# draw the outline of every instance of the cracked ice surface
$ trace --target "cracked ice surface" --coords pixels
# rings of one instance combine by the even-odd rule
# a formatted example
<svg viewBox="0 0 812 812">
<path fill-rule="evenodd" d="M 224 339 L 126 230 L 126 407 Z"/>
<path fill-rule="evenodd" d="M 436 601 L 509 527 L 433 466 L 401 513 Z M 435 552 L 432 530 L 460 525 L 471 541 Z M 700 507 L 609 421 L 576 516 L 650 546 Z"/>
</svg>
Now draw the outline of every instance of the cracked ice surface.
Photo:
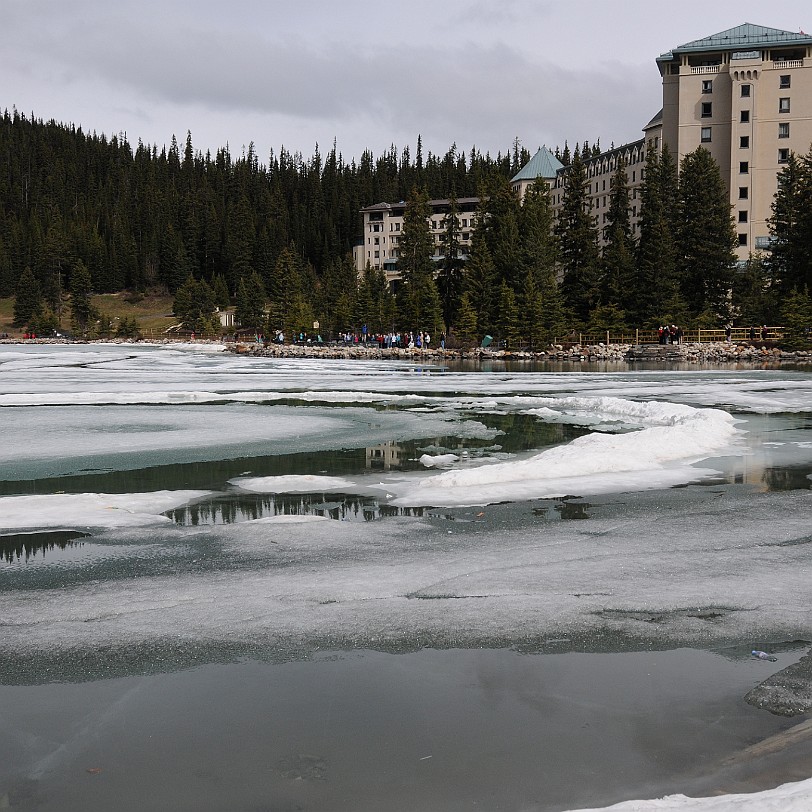
<svg viewBox="0 0 812 812">
<path fill-rule="evenodd" d="M 330 644 L 370 647 L 435 645 L 444 647 L 526 643 L 545 649 L 545 641 L 565 639 L 574 647 L 610 646 L 624 640 L 634 645 L 709 644 L 770 633 L 789 639 L 808 633 L 810 619 L 808 550 L 810 542 L 806 495 L 795 493 L 734 495 L 684 489 L 637 498 L 634 502 L 607 500 L 588 523 L 557 523 L 554 529 L 509 506 L 492 507 L 479 522 L 469 512 L 456 520 L 405 520 L 357 525 L 331 521 L 300 524 L 246 523 L 206 528 L 157 528 L 150 537 L 157 559 L 182 546 L 193 562 L 208 550 L 208 568 L 179 566 L 174 573 L 143 578 L 116 558 L 105 578 L 89 582 L 80 568 L 61 567 L 55 583 L 39 582 L 40 588 L 5 589 L 0 595 L 1 651 L 57 656 L 99 647 L 131 649 L 169 638 L 181 646 L 228 644 L 265 647 L 276 652 Z M 144 538 L 125 529 L 98 539 L 112 545 L 143 544 Z M 102 560 L 94 572 L 105 573 Z"/>
<path fill-rule="evenodd" d="M 176 349 L 98 346 L 29 348 L 0 352 L 0 376 L 6 480 L 14 481 L 50 465 L 46 477 L 74 471 L 83 455 L 98 464 L 101 454 L 116 471 L 174 461 L 365 446 L 398 438 L 466 437 L 486 441 L 500 433 L 485 423 L 488 413 L 531 414 L 542 422 L 579 424 L 592 430 L 573 441 L 511 457 L 445 454 L 443 470 L 246 476 L 222 482 L 222 495 L 337 493 L 372 495 L 395 512 L 383 521 L 350 523 L 279 516 L 208 527 L 172 526 L 163 512 L 199 499 L 203 491 L 116 495 L 43 493 L 0 497 L 0 525 L 8 530 L 105 528 L 82 547 L 97 563 L 89 570 L 67 560 L 29 570 L 14 564 L 0 564 L 0 649 L 60 656 L 101 646 L 129 648 L 183 640 L 182 646 L 245 645 L 287 652 L 329 643 L 336 646 L 508 645 L 562 638 L 574 647 L 742 640 L 764 630 L 803 637 L 809 628 L 809 490 L 765 491 L 759 485 L 696 487 L 725 465 L 723 458 L 747 458 L 752 469 L 779 457 L 783 464 L 809 466 L 812 456 L 804 422 L 812 400 L 812 375 L 776 371 L 664 373 L 464 373 L 403 363 L 260 359 Z M 559 509 L 534 501 L 569 494 L 594 503 L 585 522 L 548 521 L 536 514 Z M 121 556 L 147 544 L 153 555 Z M 417 519 L 395 515 L 417 508 Z"/>
</svg>

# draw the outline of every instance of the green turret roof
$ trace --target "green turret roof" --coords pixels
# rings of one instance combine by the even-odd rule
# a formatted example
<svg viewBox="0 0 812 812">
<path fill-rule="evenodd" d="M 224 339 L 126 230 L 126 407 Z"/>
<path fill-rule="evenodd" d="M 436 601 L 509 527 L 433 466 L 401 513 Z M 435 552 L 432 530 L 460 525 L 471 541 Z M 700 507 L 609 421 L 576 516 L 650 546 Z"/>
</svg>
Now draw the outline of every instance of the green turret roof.
<svg viewBox="0 0 812 812">
<path fill-rule="evenodd" d="M 683 44 L 660 56 L 657 61 L 670 61 L 677 54 L 692 52 L 727 50 L 746 50 L 777 46 L 806 45 L 812 44 L 812 37 L 802 32 L 792 32 L 746 23 L 734 28 Z"/>
<path fill-rule="evenodd" d="M 555 178 L 558 171 L 564 166 L 546 146 L 542 146 L 526 165 L 511 179 L 511 182 L 524 181 L 533 181 L 540 177 L 547 179 Z"/>
</svg>

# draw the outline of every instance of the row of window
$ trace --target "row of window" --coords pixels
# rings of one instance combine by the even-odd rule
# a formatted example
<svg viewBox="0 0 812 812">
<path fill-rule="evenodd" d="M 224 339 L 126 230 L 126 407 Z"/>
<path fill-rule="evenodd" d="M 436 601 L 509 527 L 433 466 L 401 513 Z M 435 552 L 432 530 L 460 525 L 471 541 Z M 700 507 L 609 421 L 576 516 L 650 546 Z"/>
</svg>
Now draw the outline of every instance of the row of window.
<svg viewBox="0 0 812 812">
<path fill-rule="evenodd" d="M 369 231 L 373 233 L 378 233 L 383 231 L 383 225 L 379 223 L 369 223 Z M 390 223 L 390 232 L 401 232 L 401 222 Z M 444 227 L 442 223 L 435 220 L 431 220 L 431 228 L 434 230 Z M 469 218 L 462 218 L 460 222 L 462 228 L 469 228 Z M 474 220 L 470 218 L 470 227 L 474 227 Z"/>
<path fill-rule="evenodd" d="M 788 122 L 778 123 L 778 139 L 790 138 L 790 125 Z M 702 143 L 708 143 L 712 142 L 712 126 L 701 127 L 700 134 L 700 139 Z M 740 136 L 740 149 L 749 149 L 750 145 L 750 136 Z"/>
<path fill-rule="evenodd" d="M 791 112 L 790 97 L 781 97 L 779 100 L 779 107 L 778 112 L 782 114 Z M 701 118 L 710 118 L 713 116 L 712 109 L 712 102 L 701 102 Z M 750 110 L 740 110 L 740 123 L 750 123 Z"/>
<path fill-rule="evenodd" d="M 779 89 L 787 89 L 791 87 L 791 75 L 779 75 Z M 713 80 L 710 79 L 702 81 L 702 94 L 709 94 L 713 92 Z M 751 95 L 751 91 L 752 85 L 748 84 L 742 84 L 740 87 L 740 94 L 742 98 L 749 98 Z"/>
</svg>

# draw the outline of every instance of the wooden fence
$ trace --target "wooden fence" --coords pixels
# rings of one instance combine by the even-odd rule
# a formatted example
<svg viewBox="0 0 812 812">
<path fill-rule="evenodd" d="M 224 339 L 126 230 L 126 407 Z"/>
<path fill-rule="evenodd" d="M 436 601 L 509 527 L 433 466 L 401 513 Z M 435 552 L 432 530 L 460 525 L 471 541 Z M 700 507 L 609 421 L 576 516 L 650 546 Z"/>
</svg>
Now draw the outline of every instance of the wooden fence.
<svg viewBox="0 0 812 812">
<path fill-rule="evenodd" d="M 558 344 L 596 345 L 602 343 L 606 345 L 615 344 L 657 344 L 659 340 L 658 332 L 654 330 L 636 330 L 623 332 L 609 331 L 597 333 L 573 333 L 556 338 L 553 343 Z M 174 333 L 167 333 L 162 330 L 146 329 L 139 331 L 140 338 L 148 340 L 165 340 L 186 342 L 201 341 L 234 342 L 234 333 L 197 333 L 193 336 Z M 756 335 L 754 339 L 750 339 L 750 327 L 733 327 L 729 338 L 733 342 L 751 342 L 758 343 L 765 340 L 771 342 L 780 341 L 783 336 L 784 327 L 768 327 L 766 339 L 761 337 L 761 328 L 756 328 Z M 699 328 L 683 330 L 682 343 L 713 343 L 726 341 L 726 330 Z M 243 343 L 254 343 L 255 337 L 248 335 L 242 335 L 238 340 Z"/>
<path fill-rule="evenodd" d="M 659 340 L 658 332 L 654 330 L 636 330 L 625 332 L 608 331 L 597 333 L 584 333 L 572 334 L 558 338 L 555 343 L 578 343 L 582 345 L 607 344 L 656 344 Z M 762 337 L 760 327 L 755 328 L 755 338 L 750 339 L 750 327 L 733 327 L 730 332 L 730 342 L 743 342 L 780 341 L 783 336 L 784 327 L 767 327 L 766 339 Z M 708 343 L 723 342 L 727 340 L 727 332 L 723 329 L 695 328 L 683 330 L 681 343 Z"/>
</svg>

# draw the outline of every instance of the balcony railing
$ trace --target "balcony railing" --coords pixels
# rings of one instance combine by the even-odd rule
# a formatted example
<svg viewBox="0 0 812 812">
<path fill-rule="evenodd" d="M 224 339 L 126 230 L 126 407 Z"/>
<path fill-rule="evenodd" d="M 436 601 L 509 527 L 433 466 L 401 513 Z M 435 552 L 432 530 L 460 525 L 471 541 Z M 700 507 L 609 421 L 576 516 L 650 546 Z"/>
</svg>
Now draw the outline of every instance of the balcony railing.
<svg viewBox="0 0 812 812">
<path fill-rule="evenodd" d="M 795 60 L 774 60 L 772 64 L 774 68 L 778 69 L 789 68 L 804 67 L 804 59 L 797 59 Z"/>
<path fill-rule="evenodd" d="M 719 73 L 721 70 L 721 65 L 709 65 L 705 66 L 691 66 L 691 74 L 706 74 Z"/>
</svg>

